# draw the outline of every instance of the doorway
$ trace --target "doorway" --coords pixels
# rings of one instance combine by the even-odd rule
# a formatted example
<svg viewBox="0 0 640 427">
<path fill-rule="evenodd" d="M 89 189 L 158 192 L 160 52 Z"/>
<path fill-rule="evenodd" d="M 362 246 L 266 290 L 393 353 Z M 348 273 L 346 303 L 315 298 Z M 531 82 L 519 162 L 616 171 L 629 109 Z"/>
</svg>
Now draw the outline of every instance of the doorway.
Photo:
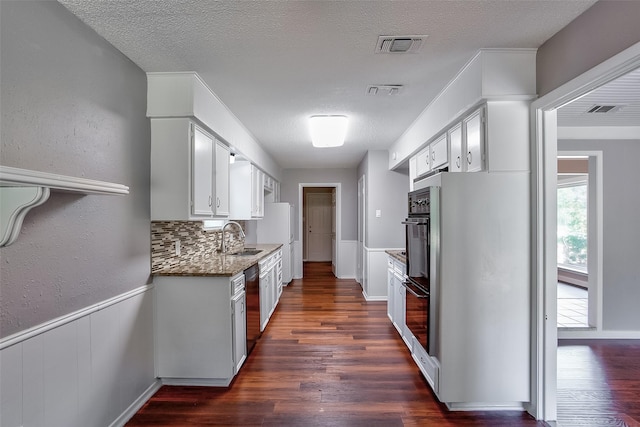
<svg viewBox="0 0 640 427">
<path fill-rule="evenodd" d="M 557 170 L 558 138 L 557 113 L 558 109 L 584 96 L 598 88 L 640 67 L 640 42 L 607 60 L 532 103 L 532 119 L 533 165 L 532 169 L 533 199 L 532 223 L 534 236 L 533 267 L 533 290 L 532 297 L 534 304 L 532 323 L 532 401 L 529 410 L 537 419 L 552 420 L 557 419 L 557 205 Z"/>
<path fill-rule="evenodd" d="M 601 330 L 602 306 L 602 258 L 603 202 L 602 151 L 568 151 L 559 149 L 558 154 L 557 193 L 557 262 L 558 282 L 557 305 L 559 338 L 573 330 Z"/>
<path fill-rule="evenodd" d="M 339 278 L 341 273 L 340 247 L 341 237 L 340 229 L 341 203 L 341 183 L 299 183 L 299 208 L 297 256 L 296 271 L 299 278 L 304 276 L 303 262 L 331 262 L 331 269 L 334 275 Z"/>
</svg>

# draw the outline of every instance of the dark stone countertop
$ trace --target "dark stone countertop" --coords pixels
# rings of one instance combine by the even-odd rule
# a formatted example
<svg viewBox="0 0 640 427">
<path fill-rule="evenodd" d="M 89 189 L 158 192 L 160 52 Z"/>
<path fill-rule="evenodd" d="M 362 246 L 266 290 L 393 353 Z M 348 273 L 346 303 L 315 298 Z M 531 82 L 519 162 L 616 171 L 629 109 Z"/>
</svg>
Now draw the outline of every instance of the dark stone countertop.
<svg viewBox="0 0 640 427">
<path fill-rule="evenodd" d="M 406 252 L 402 250 L 386 250 L 385 252 L 389 255 L 393 257 L 395 259 L 401 262 L 406 265 Z"/>
<path fill-rule="evenodd" d="M 253 244 L 244 249 L 255 248 L 261 251 L 255 255 L 245 255 L 241 256 L 232 254 L 226 254 L 216 253 L 207 257 L 197 256 L 182 260 L 178 264 L 164 267 L 151 272 L 157 276 L 226 276 L 231 277 L 245 270 L 282 247 L 282 244 Z"/>
</svg>

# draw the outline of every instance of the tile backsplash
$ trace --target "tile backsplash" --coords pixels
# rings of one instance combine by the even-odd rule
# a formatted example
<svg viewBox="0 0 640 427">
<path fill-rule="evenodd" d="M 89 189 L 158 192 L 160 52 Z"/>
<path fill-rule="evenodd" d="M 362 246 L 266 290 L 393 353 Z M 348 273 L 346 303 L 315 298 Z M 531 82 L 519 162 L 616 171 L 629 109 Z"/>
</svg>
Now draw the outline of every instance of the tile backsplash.
<svg viewBox="0 0 640 427">
<path fill-rule="evenodd" d="M 212 257 L 221 245 L 222 230 L 203 230 L 203 224 L 199 221 L 151 221 L 151 274 L 162 268 L 179 264 L 186 259 L 193 261 Z M 244 246 L 244 239 L 236 225 L 228 227 L 226 234 L 226 247 L 233 252 Z M 176 241 L 180 241 L 180 255 L 176 255 L 175 245 Z M 244 229 L 245 225 L 242 221 L 238 221 Z"/>
</svg>

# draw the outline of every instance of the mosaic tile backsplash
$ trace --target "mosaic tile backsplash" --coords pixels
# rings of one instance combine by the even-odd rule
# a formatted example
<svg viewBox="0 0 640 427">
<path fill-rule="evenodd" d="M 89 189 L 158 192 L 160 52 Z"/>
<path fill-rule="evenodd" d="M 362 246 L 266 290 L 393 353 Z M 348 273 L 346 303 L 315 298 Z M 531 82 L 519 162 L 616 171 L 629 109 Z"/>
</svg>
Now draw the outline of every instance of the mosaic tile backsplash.
<svg viewBox="0 0 640 427">
<path fill-rule="evenodd" d="M 222 230 L 203 230 L 201 221 L 151 221 L 151 274 L 163 268 L 180 264 L 182 260 L 188 259 L 193 262 L 199 259 L 205 259 L 215 256 L 215 252 L 221 247 Z M 244 245 L 244 240 L 237 226 L 233 225 L 228 227 L 225 234 L 227 251 L 232 252 L 241 250 Z M 175 255 L 175 243 L 178 239 L 180 243 L 180 255 Z M 246 224 L 242 221 L 238 221 L 244 229 Z"/>
</svg>

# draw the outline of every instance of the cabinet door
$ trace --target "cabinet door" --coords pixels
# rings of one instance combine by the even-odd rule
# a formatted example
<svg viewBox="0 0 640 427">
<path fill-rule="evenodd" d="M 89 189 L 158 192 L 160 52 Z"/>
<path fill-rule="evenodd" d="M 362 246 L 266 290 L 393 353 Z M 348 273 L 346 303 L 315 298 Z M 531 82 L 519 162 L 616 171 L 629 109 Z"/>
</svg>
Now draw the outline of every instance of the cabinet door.
<svg viewBox="0 0 640 427">
<path fill-rule="evenodd" d="M 238 373 L 247 356 L 246 341 L 246 295 L 244 290 L 232 299 L 233 315 L 233 353 L 234 373 Z"/>
<path fill-rule="evenodd" d="M 269 300 L 270 291 L 269 280 L 269 274 L 263 275 L 261 274 L 259 281 L 260 312 L 260 330 L 263 331 L 268 323 L 270 311 L 269 310 L 270 305 Z"/>
<path fill-rule="evenodd" d="M 431 148 L 427 147 L 417 154 L 416 169 L 418 177 L 426 173 L 431 169 L 430 160 L 430 149 Z"/>
<path fill-rule="evenodd" d="M 431 159 L 431 169 L 435 169 L 444 165 L 447 163 L 448 159 L 447 134 L 444 134 L 440 137 L 430 145 Z"/>
<path fill-rule="evenodd" d="M 410 177 L 409 186 L 409 191 L 413 191 L 414 189 L 414 180 L 417 176 L 417 156 L 414 156 L 410 158 L 409 163 L 409 179 Z"/>
<path fill-rule="evenodd" d="M 251 216 L 260 218 L 264 216 L 264 173 L 253 164 L 251 170 L 252 180 L 252 199 Z"/>
<path fill-rule="evenodd" d="M 458 124 L 452 128 L 448 131 L 449 145 L 450 149 L 449 172 L 462 172 L 464 166 L 462 136 L 462 124 Z"/>
<path fill-rule="evenodd" d="M 214 142 L 212 137 L 196 125 L 193 125 L 192 140 L 193 147 L 192 152 L 192 202 L 192 215 L 205 216 L 209 217 L 213 215 L 213 197 L 214 155 Z"/>
<path fill-rule="evenodd" d="M 482 123 L 482 108 L 466 118 L 463 122 L 464 135 L 466 150 L 466 172 L 472 172 L 483 170 L 484 156 L 484 133 Z"/>
<path fill-rule="evenodd" d="M 405 323 L 405 295 L 406 291 L 405 287 L 401 283 L 403 278 L 397 275 L 394 275 L 395 288 L 394 305 L 394 318 L 396 327 L 402 336 L 404 336 L 404 332 L 406 328 Z"/>
<path fill-rule="evenodd" d="M 229 148 L 220 142 L 216 140 L 215 157 L 215 202 L 215 216 L 229 216 L 229 159 L 230 155 Z"/>
<path fill-rule="evenodd" d="M 388 297 L 387 302 L 387 314 L 390 320 L 394 323 L 394 311 L 395 303 L 394 305 L 395 291 L 393 269 L 393 264 L 394 263 L 390 262 L 391 266 L 387 271 L 388 286 L 387 293 Z"/>
</svg>

